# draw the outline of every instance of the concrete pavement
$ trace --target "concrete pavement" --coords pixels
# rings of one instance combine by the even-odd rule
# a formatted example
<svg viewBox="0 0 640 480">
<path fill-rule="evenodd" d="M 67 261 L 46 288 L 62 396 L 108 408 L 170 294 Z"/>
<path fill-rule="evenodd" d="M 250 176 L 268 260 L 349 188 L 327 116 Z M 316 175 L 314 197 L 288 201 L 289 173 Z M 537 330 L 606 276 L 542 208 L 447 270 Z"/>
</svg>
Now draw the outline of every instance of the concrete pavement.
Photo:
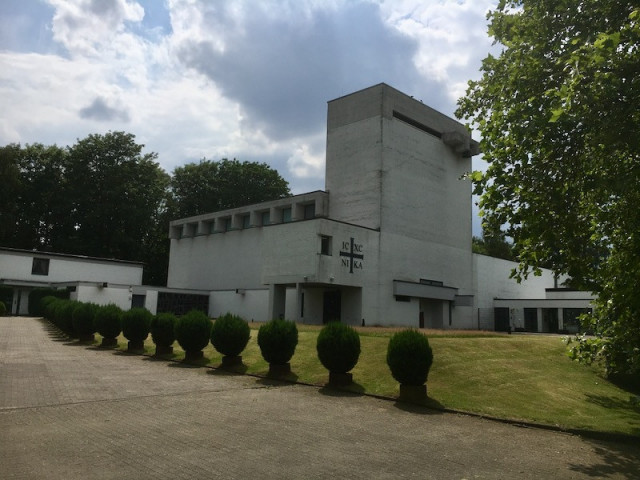
<svg viewBox="0 0 640 480">
<path fill-rule="evenodd" d="M 0 478 L 5 479 L 152 479 L 333 478 L 378 479 L 412 478 L 429 479 L 562 479 L 599 478 L 622 479 L 640 478 L 640 446 L 591 440 L 556 432 L 519 427 L 461 415 L 438 413 L 423 409 L 407 408 L 389 401 L 297 385 L 277 385 L 252 377 L 227 375 L 212 369 L 185 367 L 177 363 L 160 361 L 65 342 L 49 324 L 37 319 L 0 317 Z"/>
</svg>

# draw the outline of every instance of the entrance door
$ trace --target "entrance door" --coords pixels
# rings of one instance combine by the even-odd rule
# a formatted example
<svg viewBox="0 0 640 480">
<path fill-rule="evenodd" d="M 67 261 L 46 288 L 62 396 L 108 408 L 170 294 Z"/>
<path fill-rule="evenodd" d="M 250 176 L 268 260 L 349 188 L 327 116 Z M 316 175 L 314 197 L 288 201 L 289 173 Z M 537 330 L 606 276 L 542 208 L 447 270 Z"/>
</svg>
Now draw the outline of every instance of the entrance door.
<svg viewBox="0 0 640 480">
<path fill-rule="evenodd" d="M 497 307 L 494 309 L 495 327 L 495 331 L 499 331 L 506 332 L 510 331 L 510 321 L 509 308 L 505 307 Z"/>
<path fill-rule="evenodd" d="M 543 332 L 548 333 L 558 333 L 559 322 L 558 321 L 558 309 L 554 308 L 544 308 L 542 312 L 543 322 Z"/>
<path fill-rule="evenodd" d="M 323 301 L 323 323 L 325 324 L 331 321 L 341 321 L 341 290 L 330 290 L 324 292 Z"/>
<path fill-rule="evenodd" d="M 524 308 L 525 331 L 530 332 L 538 332 L 538 325 L 537 308 Z"/>
</svg>

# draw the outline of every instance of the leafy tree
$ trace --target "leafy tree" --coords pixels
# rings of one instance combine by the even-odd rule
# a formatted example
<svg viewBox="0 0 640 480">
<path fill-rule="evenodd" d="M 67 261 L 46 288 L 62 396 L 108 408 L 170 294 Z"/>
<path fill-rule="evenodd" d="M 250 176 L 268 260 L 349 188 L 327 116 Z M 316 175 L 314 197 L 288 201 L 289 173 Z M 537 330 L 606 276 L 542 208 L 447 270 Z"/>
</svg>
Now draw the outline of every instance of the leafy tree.
<svg viewBox="0 0 640 480">
<path fill-rule="evenodd" d="M 19 223 L 18 219 L 20 210 L 19 206 L 18 197 L 22 188 L 22 182 L 19 165 L 20 157 L 20 146 L 16 144 L 10 144 L 0 149 L 0 245 L 7 246 L 15 246 L 15 230 Z"/>
<path fill-rule="evenodd" d="M 290 193 L 288 183 L 274 170 L 264 163 L 246 162 L 224 159 L 218 162 L 203 159 L 198 163 L 190 163 L 175 169 L 171 180 L 172 202 L 171 212 L 174 219 L 207 213 L 287 197 Z"/>
<path fill-rule="evenodd" d="M 70 227 L 70 213 L 71 203 L 69 197 L 65 193 L 65 183 L 64 172 L 67 159 L 67 151 L 55 145 L 51 146 L 45 146 L 41 144 L 32 144 L 24 147 L 21 151 L 20 167 L 23 186 L 19 199 L 20 209 L 19 223 L 16 227 L 17 240 L 22 248 L 65 251 L 67 238 L 64 232 Z"/>
<path fill-rule="evenodd" d="M 64 207 L 64 197 L 61 190 L 63 181 L 62 176 L 65 154 L 64 150 L 56 146 L 46 147 L 40 144 L 27 145 L 23 148 L 15 143 L 0 148 L 0 178 L 2 178 L 2 187 L 0 195 L 0 244 L 8 247 L 31 249 L 52 249 L 57 240 L 55 236 L 59 226 L 69 216 Z"/>
<path fill-rule="evenodd" d="M 157 240 L 150 236 L 156 226 L 156 221 L 164 205 L 169 178 L 156 162 L 157 154 L 153 153 L 142 154 L 143 145 L 135 143 L 135 136 L 122 132 L 109 132 L 104 135 L 92 134 L 78 142 L 70 148 L 66 172 L 66 193 L 73 201 L 71 215 L 73 230 L 67 232 L 72 241 L 70 251 L 82 254 L 131 260 L 145 260 L 151 244 Z"/>
<path fill-rule="evenodd" d="M 472 249 L 474 253 L 476 253 L 512 261 L 515 261 L 517 257 L 512 244 L 508 242 L 503 232 L 489 233 L 483 228 L 482 236 L 478 237 L 474 236 L 472 239 Z"/>
<path fill-rule="evenodd" d="M 640 372 L 640 296 L 636 293 L 640 278 L 640 135 L 640 116 L 637 106 L 640 101 L 640 10 L 636 2 L 607 0 L 529 0 L 509 1 L 501 0 L 495 10 L 489 13 L 489 32 L 503 48 L 498 57 L 489 56 L 483 61 L 481 80 L 470 82 L 466 97 L 459 100 L 458 116 L 473 121 L 482 134 L 481 148 L 489 165 L 486 172 L 473 172 L 474 192 L 481 195 L 480 207 L 488 224 L 502 225 L 518 249 L 520 263 L 518 279 L 548 263 L 557 274 L 569 274 L 573 285 L 589 289 L 598 295 L 597 309 L 586 321 L 596 334 L 596 339 L 581 338 L 573 352 L 576 357 L 588 361 L 603 357 L 609 372 Z"/>
</svg>

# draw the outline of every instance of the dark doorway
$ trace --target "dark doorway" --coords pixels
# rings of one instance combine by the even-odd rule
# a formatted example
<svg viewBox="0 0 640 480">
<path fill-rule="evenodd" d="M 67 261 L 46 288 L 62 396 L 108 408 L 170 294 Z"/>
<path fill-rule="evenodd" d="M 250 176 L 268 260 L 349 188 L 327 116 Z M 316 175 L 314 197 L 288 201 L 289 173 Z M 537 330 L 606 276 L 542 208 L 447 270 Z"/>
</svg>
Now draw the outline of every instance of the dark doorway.
<svg viewBox="0 0 640 480">
<path fill-rule="evenodd" d="M 542 310 L 543 328 L 543 332 L 548 333 L 558 333 L 559 324 L 558 319 L 558 309 L 554 308 L 545 308 Z"/>
<path fill-rule="evenodd" d="M 425 316 L 423 311 L 422 311 L 420 312 L 419 313 L 419 328 L 424 328 L 425 322 Z"/>
<path fill-rule="evenodd" d="M 325 324 L 331 321 L 341 321 L 341 290 L 330 290 L 324 292 L 323 301 L 323 323 Z"/>
<path fill-rule="evenodd" d="M 509 308 L 505 307 L 497 307 L 494 309 L 495 331 L 507 332 L 510 331 L 510 319 Z"/>
<path fill-rule="evenodd" d="M 537 308 L 524 308 L 525 331 L 530 332 L 538 332 L 538 323 Z"/>
<path fill-rule="evenodd" d="M 134 308 L 144 308 L 146 296 L 145 295 L 133 294 L 132 297 L 132 303 L 131 307 Z"/>
</svg>

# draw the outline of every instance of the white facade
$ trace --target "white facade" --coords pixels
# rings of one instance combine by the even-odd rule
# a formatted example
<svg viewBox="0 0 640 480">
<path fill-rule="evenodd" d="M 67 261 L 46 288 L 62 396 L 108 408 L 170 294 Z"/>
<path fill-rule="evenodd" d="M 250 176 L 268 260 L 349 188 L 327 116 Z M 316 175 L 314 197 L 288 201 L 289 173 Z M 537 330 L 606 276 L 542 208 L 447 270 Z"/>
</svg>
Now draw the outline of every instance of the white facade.
<svg viewBox="0 0 640 480">
<path fill-rule="evenodd" d="M 28 314 L 28 296 L 33 289 L 38 287 L 65 288 L 71 287 L 71 299 L 102 304 L 109 303 L 116 303 L 123 308 L 130 309 L 132 300 L 131 288 L 142 284 L 143 264 L 134 262 L 24 250 L 0 248 L 0 284 L 14 289 L 9 310 L 12 314 L 24 315 Z"/>
<path fill-rule="evenodd" d="M 494 328 L 481 319 L 483 312 L 496 308 L 496 299 L 545 299 L 548 289 L 556 286 L 549 270 L 520 284 L 508 278 L 514 263 L 471 253 L 471 183 L 460 178 L 471 169 L 471 158 L 479 149 L 464 126 L 383 83 L 328 103 L 326 190 L 171 222 L 171 242 L 168 287 L 210 291 L 209 314 L 215 317 L 229 311 L 258 322 L 280 317 L 316 325 L 336 318 L 347 324 L 388 325 L 440 328 Z"/>
</svg>

